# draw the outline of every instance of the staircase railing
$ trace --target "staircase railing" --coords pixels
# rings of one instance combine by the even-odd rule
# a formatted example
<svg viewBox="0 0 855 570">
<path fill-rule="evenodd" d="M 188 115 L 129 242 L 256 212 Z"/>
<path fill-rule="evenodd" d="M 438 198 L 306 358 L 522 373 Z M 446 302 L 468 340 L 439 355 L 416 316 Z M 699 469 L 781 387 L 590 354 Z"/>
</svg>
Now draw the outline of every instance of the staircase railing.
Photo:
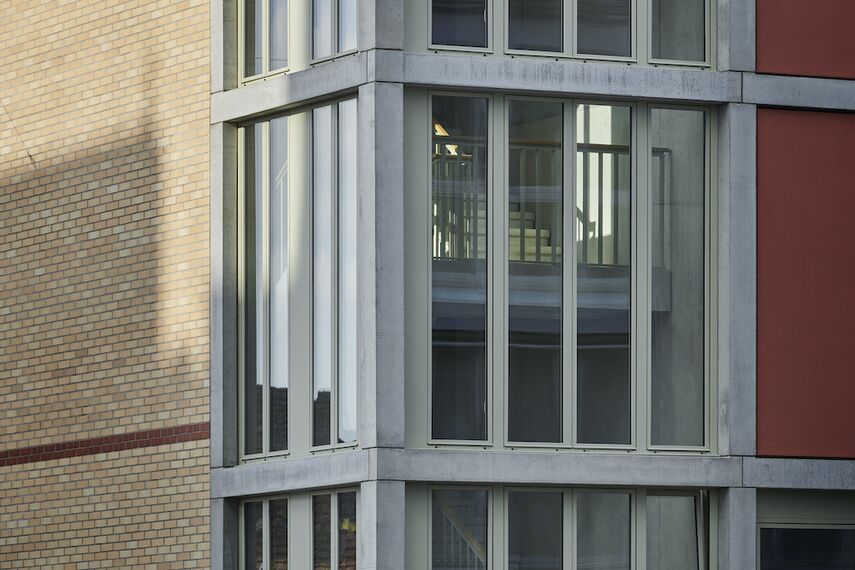
<svg viewBox="0 0 855 570">
<path fill-rule="evenodd" d="M 448 570 L 486 570 L 487 553 L 484 545 L 467 529 L 465 524 L 458 516 L 453 508 L 440 498 L 433 495 L 433 515 L 432 539 L 435 546 L 438 541 L 443 547 L 433 547 L 433 568 Z"/>
</svg>

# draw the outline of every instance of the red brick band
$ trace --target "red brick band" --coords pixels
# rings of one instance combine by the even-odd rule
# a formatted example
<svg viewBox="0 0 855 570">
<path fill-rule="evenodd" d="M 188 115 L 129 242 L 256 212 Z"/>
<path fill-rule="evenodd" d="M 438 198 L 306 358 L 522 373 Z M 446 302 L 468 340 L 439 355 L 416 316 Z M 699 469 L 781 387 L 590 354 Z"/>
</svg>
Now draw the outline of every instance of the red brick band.
<svg viewBox="0 0 855 570">
<path fill-rule="evenodd" d="M 155 429 L 68 442 L 36 446 L 0 451 L 0 466 L 4 466 L 103 453 L 182 442 L 210 439 L 210 422 L 205 422 L 166 428 Z"/>
</svg>

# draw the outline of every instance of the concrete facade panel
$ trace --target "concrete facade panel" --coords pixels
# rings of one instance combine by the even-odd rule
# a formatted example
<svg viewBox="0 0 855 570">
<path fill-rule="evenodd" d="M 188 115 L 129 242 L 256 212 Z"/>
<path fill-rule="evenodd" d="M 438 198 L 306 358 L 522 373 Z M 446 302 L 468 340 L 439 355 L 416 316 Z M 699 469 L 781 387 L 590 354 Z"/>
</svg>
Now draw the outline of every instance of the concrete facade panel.
<svg viewBox="0 0 855 570">
<path fill-rule="evenodd" d="M 758 111 L 758 455 L 855 458 L 855 417 L 850 413 L 855 391 L 850 361 L 855 335 L 851 324 L 855 316 L 855 304 L 851 284 L 854 275 L 850 252 L 855 236 L 850 214 L 855 210 L 855 195 L 851 190 L 855 166 L 855 115 L 763 109 Z"/>
</svg>

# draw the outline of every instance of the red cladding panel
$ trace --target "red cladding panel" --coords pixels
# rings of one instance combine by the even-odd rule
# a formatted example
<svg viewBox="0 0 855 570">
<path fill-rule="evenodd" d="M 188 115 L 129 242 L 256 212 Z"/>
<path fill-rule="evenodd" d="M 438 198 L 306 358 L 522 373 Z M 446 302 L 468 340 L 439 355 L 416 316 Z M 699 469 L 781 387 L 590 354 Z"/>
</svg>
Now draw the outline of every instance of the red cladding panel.
<svg viewBox="0 0 855 570">
<path fill-rule="evenodd" d="M 842 78 L 855 78 L 855 0 L 757 0 L 757 71 L 763 73 Z"/>
<path fill-rule="evenodd" d="M 758 384 L 758 456 L 855 457 L 855 114 L 844 114 L 764 109 L 758 110 L 758 327 L 757 346 Z"/>
</svg>

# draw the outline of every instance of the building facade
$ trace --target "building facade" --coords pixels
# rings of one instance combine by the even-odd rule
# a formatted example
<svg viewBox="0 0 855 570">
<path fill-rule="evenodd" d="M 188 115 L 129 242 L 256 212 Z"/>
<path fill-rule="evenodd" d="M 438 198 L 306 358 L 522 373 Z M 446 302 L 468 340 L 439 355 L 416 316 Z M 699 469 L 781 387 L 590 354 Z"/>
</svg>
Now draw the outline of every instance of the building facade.
<svg viewBox="0 0 855 570">
<path fill-rule="evenodd" d="M 0 351 L 0 568 L 45 567 L 397 570 L 723 570 L 855 567 L 855 379 L 847 368 L 855 310 L 848 285 L 855 232 L 846 221 L 855 166 L 855 12 L 849 0 L 199 0 L 79 2 L 14 3 L 2 24 L 2 163 Z"/>
</svg>

